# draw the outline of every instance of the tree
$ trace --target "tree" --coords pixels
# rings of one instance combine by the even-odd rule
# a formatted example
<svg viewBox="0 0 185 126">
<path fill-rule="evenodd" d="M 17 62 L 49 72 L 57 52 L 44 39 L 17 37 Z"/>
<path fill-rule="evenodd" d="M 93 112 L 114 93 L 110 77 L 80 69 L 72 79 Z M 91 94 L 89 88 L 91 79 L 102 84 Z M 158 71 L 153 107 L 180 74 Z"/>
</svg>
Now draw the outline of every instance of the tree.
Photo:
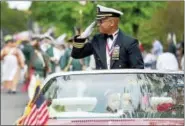
<svg viewBox="0 0 185 126">
<path fill-rule="evenodd" d="M 13 9 L 8 8 L 8 6 L 7 2 L 2 1 L 0 4 L 1 4 L 1 28 L 2 30 L 8 32 L 6 33 L 12 34 L 16 32 L 23 31 L 21 30 L 26 30 L 27 26 L 27 17 L 25 12 Z"/>
<path fill-rule="evenodd" d="M 74 26 L 83 27 L 88 23 L 90 23 L 87 21 L 91 19 L 90 16 L 89 16 L 93 9 L 92 4 L 89 4 L 89 2 L 86 6 L 87 8 L 84 7 L 77 2 L 71 2 L 67 1 L 63 2 L 59 1 L 52 2 L 44 1 L 46 2 L 41 1 L 43 2 L 33 2 L 32 7 L 31 5 L 32 16 L 34 19 L 35 20 L 39 22 L 41 26 L 45 27 L 44 31 L 45 30 L 52 25 L 53 25 L 56 27 L 56 31 L 57 35 L 59 35 L 65 32 L 66 33 L 69 35 L 72 35 L 72 32 L 74 28 Z M 80 15 L 80 11 L 81 9 L 81 13 Z"/>
<path fill-rule="evenodd" d="M 120 2 L 116 1 L 118 2 L 100 2 L 101 5 L 106 5 L 104 6 L 112 7 L 121 11 L 124 13 L 123 17 L 121 19 L 121 23 L 120 27 L 127 33 L 137 38 L 138 38 L 138 34 L 140 27 L 141 29 L 140 25 L 144 22 L 150 19 L 155 11 L 157 9 L 165 6 L 166 2 L 162 2 L 144 1 L 145 2 L 137 1 L 124 1 Z"/>
<path fill-rule="evenodd" d="M 166 38 L 167 40 L 167 35 L 169 32 L 173 32 L 176 33 L 177 39 L 177 41 L 181 41 L 183 36 L 184 30 L 184 1 L 169 1 L 167 4 L 167 6 L 156 11 L 155 13 L 151 19 L 145 22 L 142 22 L 141 27 L 142 27 L 139 32 L 139 38 L 149 49 L 150 45 L 149 44 L 155 39 L 159 39 L 166 48 L 167 46 Z"/>
<path fill-rule="evenodd" d="M 75 1 L 71 2 L 50 2 L 45 2 L 41 1 L 43 2 L 33 2 L 31 9 L 32 13 L 32 17 L 33 16 L 35 20 L 39 21 L 42 26 L 46 26 L 48 27 L 52 24 L 56 26 L 57 28 L 57 33 L 58 35 L 64 32 L 67 32 L 68 34 L 72 34 L 71 31 L 72 31 L 74 26 L 80 26 L 84 29 L 89 23 L 95 19 L 96 11 L 96 4 L 99 4 L 110 7 L 120 10 L 125 13 L 121 20 L 120 27 L 122 30 L 129 34 L 133 35 L 137 37 L 141 22 L 142 22 L 151 18 L 154 11 L 154 8 L 162 7 L 166 3 L 164 2 L 153 2 L 149 1 L 143 2 L 134 1 L 130 2 L 126 1 L 108 2 L 102 1 L 92 2 L 88 1 L 86 5 L 84 6 Z M 81 15 L 79 14 L 80 10 L 82 11 Z"/>
</svg>

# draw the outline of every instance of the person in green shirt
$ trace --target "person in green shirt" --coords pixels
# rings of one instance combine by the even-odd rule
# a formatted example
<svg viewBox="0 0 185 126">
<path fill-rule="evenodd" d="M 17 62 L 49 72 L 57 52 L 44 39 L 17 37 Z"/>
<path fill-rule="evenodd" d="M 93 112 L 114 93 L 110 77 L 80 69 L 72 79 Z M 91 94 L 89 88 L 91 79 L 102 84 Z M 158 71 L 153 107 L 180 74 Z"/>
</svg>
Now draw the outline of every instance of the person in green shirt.
<svg viewBox="0 0 185 126">
<path fill-rule="evenodd" d="M 54 57 L 54 46 L 52 43 L 51 46 L 46 50 L 46 54 L 49 56 L 50 60 L 51 73 L 54 73 L 55 71 L 56 61 Z"/>
<path fill-rule="evenodd" d="M 71 57 L 72 45 L 72 40 L 70 40 L 72 39 L 68 40 L 67 46 L 63 56 L 61 58 L 59 64 L 60 62 L 60 66 L 63 72 L 64 71 L 80 71 L 86 68 L 85 66 L 87 66 L 84 64 L 87 64 L 88 66 L 89 62 L 87 57 L 84 61 L 84 59 L 75 59 Z"/>
<path fill-rule="evenodd" d="M 51 71 L 49 67 L 49 56 L 46 55 L 40 48 L 40 38 L 34 37 L 36 38 L 33 38 L 31 43 L 34 49 L 33 55 L 31 57 L 31 62 L 28 67 L 28 71 L 27 78 L 29 80 L 28 93 L 29 98 L 32 99 L 34 94 L 34 91 L 37 80 L 41 81 L 41 84 L 45 78 L 46 78 L 47 74 Z"/>
<path fill-rule="evenodd" d="M 55 63 L 56 61 L 54 57 L 54 39 L 50 36 L 42 36 L 40 42 L 41 40 L 40 44 L 41 42 L 40 46 L 41 50 L 48 56 L 49 56 L 49 66 L 51 70 L 49 74 L 56 72 L 55 71 Z"/>
<path fill-rule="evenodd" d="M 39 75 L 39 77 L 44 78 L 45 78 L 48 72 L 50 71 L 49 66 L 49 56 L 48 56 L 43 52 L 41 51 L 39 43 L 40 41 L 40 39 L 36 37 L 34 38 L 33 38 L 31 43 L 33 47 L 33 52 L 31 57 L 31 61 L 28 67 L 28 74 L 31 74 L 30 70 L 31 72 L 31 70 L 35 72 L 34 73 L 35 75 Z"/>
<path fill-rule="evenodd" d="M 23 40 L 20 45 L 20 49 L 21 49 L 24 55 L 25 59 L 25 64 L 28 65 L 30 64 L 32 54 L 34 50 L 33 46 L 32 46 L 28 40 Z"/>
<path fill-rule="evenodd" d="M 60 35 L 56 40 L 54 44 L 55 44 L 54 52 L 54 56 L 56 60 L 55 72 L 60 72 L 61 71 L 60 64 L 61 63 L 59 63 L 61 58 L 64 54 L 65 50 L 65 39 L 67 35 L 66 34 L 65 32 L 64 34 Z"/>
</svg>

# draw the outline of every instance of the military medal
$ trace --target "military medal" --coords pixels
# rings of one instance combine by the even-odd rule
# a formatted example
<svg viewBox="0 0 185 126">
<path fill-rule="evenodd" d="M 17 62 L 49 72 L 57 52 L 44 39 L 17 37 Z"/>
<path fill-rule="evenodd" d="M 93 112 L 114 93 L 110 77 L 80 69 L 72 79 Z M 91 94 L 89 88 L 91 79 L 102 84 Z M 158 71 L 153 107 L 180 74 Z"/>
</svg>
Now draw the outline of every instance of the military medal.
<svg viewBox="0 0 185 126">
<path fill-rule="evenodd" d="M 112 60 L 119 60 L 120 48 L 120 46 L 118 45 L 116 45 L 113 50 L 112 55 Z"/>
</svg>

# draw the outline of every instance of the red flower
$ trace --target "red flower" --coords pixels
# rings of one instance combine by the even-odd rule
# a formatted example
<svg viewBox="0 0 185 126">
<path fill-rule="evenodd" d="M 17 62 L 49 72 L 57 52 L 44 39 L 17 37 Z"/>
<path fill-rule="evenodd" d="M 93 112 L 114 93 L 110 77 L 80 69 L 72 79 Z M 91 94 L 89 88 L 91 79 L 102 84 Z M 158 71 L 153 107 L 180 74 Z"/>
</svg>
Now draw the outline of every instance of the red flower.
<svg viewBox="0 0 185 126">
<path fill-rule="evenodd" d="M 163 112 L 168 111 L 171 107 L 175 106 L 171 103 L 161 103 L 163 104 L 159 104 L 157 107 L 157 111 L 159 112 Z"/>
</svg>

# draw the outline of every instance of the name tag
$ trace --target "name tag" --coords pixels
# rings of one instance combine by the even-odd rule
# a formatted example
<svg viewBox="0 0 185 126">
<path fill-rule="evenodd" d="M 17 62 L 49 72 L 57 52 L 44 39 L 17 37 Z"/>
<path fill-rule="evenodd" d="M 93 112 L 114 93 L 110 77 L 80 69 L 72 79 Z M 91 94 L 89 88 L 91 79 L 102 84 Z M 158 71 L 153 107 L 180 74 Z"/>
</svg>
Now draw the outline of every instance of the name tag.
<svg viewBox="0 0 185 126">
<path fill-rule="evenodd" d="M 113 52 L 112 53 L 112 60 L 119 60 L 120 50 L 120 46 L 118 45 L 117 44 L 114 48 Z"/>
</svg>

